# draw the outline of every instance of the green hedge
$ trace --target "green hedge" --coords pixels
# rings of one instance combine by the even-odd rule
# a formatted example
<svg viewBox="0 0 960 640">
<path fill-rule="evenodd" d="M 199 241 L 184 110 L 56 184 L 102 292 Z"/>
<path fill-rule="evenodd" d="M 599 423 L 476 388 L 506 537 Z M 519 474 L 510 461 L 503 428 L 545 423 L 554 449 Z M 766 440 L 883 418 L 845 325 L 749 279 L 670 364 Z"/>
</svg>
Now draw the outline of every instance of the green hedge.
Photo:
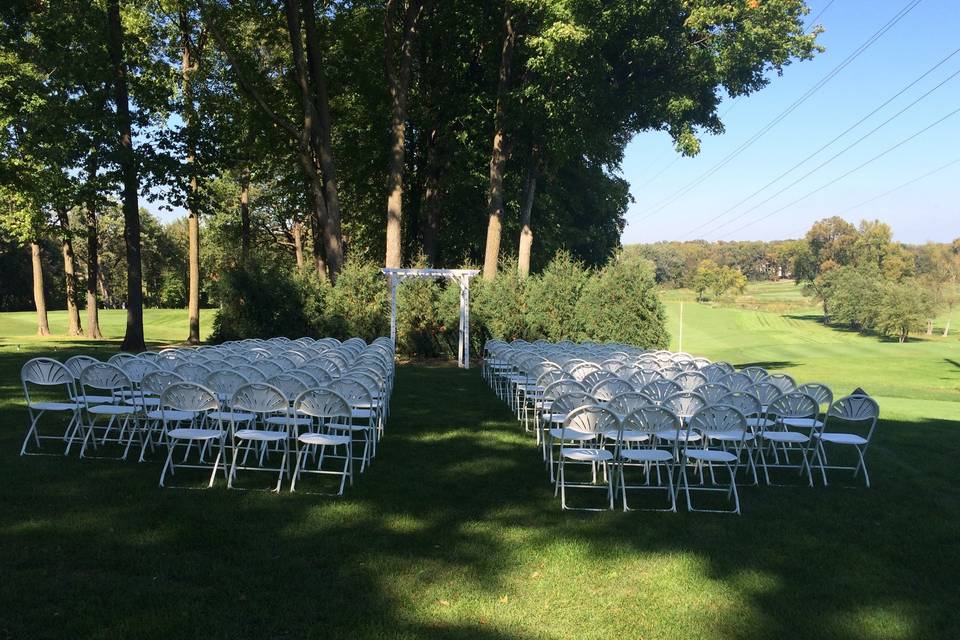
<svg viewBox="0 0 960 640">
<path fill-rule="evenodd" d="M 471 284 L 471 351 L 479 354 L 486 339 L 524 339 L 617 341 L 652 348 L 665 348 L 668 342 L 664 309 L 657 294 L 652 262 L 621 254 L 599 270 L 590 270 L 561 251 L 540 273 L 521 280 L 514 259 L 504 259 L 498 277 L 489 282 L 476 277 Z M 374 263 L 350 260 L 334 286 L 311 275 L 301 275 L 268 261 L 226 272 L 219 285 L 218 298 L 223 301 L 215 319 L 213 341 L 250 337 L 289 336 L 361 337 L 368 341 L 389 333 L 389 303 L 386 279 Z M 459 288 L 455 282 L 427 279 L 406 280 L 398 291 L 398 352 L 408 356 L 419 357 L 456 356 L 459 322 Z"/>
</svg>

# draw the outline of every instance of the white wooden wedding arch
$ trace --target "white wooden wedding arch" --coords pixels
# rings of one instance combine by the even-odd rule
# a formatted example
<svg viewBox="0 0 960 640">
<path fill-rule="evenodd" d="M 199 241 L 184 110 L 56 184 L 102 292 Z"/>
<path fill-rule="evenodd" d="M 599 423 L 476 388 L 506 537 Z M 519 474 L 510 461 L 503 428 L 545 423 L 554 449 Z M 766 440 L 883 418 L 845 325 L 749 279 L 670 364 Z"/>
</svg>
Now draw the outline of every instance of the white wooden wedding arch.
<svg viewBox="0 0 960 640">
<path fill-rule="evenodd" d="M 469 333 L 469 298 L 470 278 L 478 274 L 480 270 L 470 269 L 442 269 L 386 268 L 381 270 L 389 279 L 391 306 L 391 339 L 396 341 L 397 305 L 397 286 L 405 279 L 415 277 L 438 278 L 450 278 L 458 283 L 460 290 L 460 320 L 459 333 L 458 360 L 460 368 L 469 368 L 469 352 L 470 348 Z"/>
</svg>

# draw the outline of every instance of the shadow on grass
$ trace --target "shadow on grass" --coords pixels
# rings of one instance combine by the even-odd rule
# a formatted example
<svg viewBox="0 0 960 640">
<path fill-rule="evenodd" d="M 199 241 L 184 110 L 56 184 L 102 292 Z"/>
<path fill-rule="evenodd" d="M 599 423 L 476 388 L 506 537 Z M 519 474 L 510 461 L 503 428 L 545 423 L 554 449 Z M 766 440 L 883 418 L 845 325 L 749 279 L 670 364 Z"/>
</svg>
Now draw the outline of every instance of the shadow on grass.
<svg viewBox="0 0 960 640">
<path fill-rule="evenodd" d="M 486 638 L 690 636 L 741 638 L 798 637 L 856 638 L 888 635 L 949 637 L 959 621 L 950 601 L 957 556 L 933 551 L 955 537 L 959 496 L 951 474 L 956 423 L 931 421 L 922 427 L 883 422 L 870 460 L 876 489 L 745 488 L 743 518 L 706 514 L 562 513 L 536 448 L 473 370 L 399 367 L 390 421 L 379 457 L 343 500 L 296 494 L 158 490 L 159 465 L 15 456 L 24 415 L 5 392 L 0 412 L 7 427 L 0 436 L 0 540 L 3 544 L 0 637 L 335 637 Z M 11 387 L 13 362 L 3 353 L 0 362 L 4 387 Z"/>
<path fill-rule="evenodd" d="M 734 366 L 739 369 L 747 367 L 760 367 L 766 369 L 784 369 L 799 366 L 800 363 L 792 361 L 779 361 L 769 360 L 767 361 L 755 361 L 735 364 Z"/>
</svg>

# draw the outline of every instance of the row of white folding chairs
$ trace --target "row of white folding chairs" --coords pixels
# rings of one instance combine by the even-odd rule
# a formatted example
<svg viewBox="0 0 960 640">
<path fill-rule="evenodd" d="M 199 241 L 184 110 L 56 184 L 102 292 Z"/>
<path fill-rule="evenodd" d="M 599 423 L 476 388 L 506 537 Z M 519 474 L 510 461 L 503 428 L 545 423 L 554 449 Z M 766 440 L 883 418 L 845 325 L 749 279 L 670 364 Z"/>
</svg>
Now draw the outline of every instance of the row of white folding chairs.
<svg viewBox="0 0 960 640">
<path fill-rule="evenodd" d="M 750 418 L 761 406 L 756 398 L 744 393 L 737 393 L 716 403 L 677 409 L 666 404 L 618 405 L 614 402 L 596 405 L 587 397 L 562 396 L 556 409 L 563 412 L 561 421 L 549 429 L 549 435 L 557 440 L 551 444 L 550 471 L 563 508 L 567 509 L 565 464 L 585 464 L 591 467 L 592 476 L 589 482 L 575 483 L 578 488 L 606 488 L 610 509 L 618 488 L 627 511 L 627 489 L 667 489 L 671 512 L 676 510 L 676 498 L 682 486 L 690 510 L 697 511 L 692 502 L 691 491 L 723 491 L 732 499 L 732 513 L 740 513 L 736 478 L 738 469 L 747 468 L 757 483 L 757 463 L 761 466 L 769 484 L 769 469 L 778 466 L 806 471 L 809 484 L 813 486 L 813 468 L 818 468 L 826 485 L 828 469 L 842 469 L 864 474 L 865 484 L 870 487 L 865 456 L 878 420 L 879 408 L 875 400 L 865 395 L 851 395 L 831 403 L 822 422 L 816 422 L 814 416 L 820 409 L 814 397 L 798 392 L 783 395 L 764 411 L 766 425 Z M 827 461 L 825 444 L 853 446 L 859 458 L 855 466 L 830 465 Z M 770 444 L 774 453 L 778 444 L 794 444 L 801 459 L 799 464 L 768 462 L 765 449 Z M 628 465 L 643 470 L 643 482 L 635 485 L 626 484 L 624 469 Z M 862 425 L 860 433 L 833 432 L 828 427 L 833 422 Z M 714 464 L 728 471 L 729 483 L 721 485 L 715 481 Z M 700 474 L 700 486 L 691 487 L 686 474 L 691 464 Z M 790 420 L 808 421 L 806 433 L 789 429 Z M 680 483 L 674 486 L 674 467 L 679 467 Z M 667 484 L 664 488 L 660 467 L 666 467 Z M 553 462 L 553 449 L 558 449 L 558 460 Z"/>
<path fill-rule="evenodd" d="M 130 379 L 119 367 L 106 363 L 93 364 L 84 369 L 79 380 L 74 379 L 67 368 L 56 360 L 40 358 L 29 361 L 21 371 L 31 422 L 21 450 L 24 455 L 32 442 L 39 449 L 41 439 L 66 441 L 68 454 L 72 444 L 79 444 L 82 458 L 88 446 L 97 449 L 108 443 L 117 443 L 123 450 L 121 458 L 126 458 L 135 442 L 141 446 L 141 461 L 149 448 L 153 448 L 153 439 L 165 440 L 169 421 L 190 423 L 182 439 L 188 440 L 197 419 L 196 411 L 163 401 L 170 388 L 194 387 L 213 394 L 218 404 L 217 412 L 208 416 L 218 421 L 228 421 L 233 428 L 238 422 L 248 426 L 258 418 L 250 409 L 263 405 L 263 397 L 272 398 L 271 411 L 280 414 L 265 422 L 291 429 L 310 422 L 296 413 L 287 398 L 295 398 L 310 390 L 310 385 L 291 376 L 266 383 L 241 383 L 225 401 L 223 393 L 181 378 L 175 373 L 163 371 L 149 372 L 144 379 L 147 387 L 160 393 L 155 402 L 146 402 L 152 397 L 136 391 Z M 366 421 L 356 428 L 362 437 L 364 446 L 359 458 L 362 472 L 373 458 L 384 425 L 383 397 L 375 397 L 359 378 L 342 378 L 322 387 L 339 393 L 351 407 L 351 418 Z M 44 435 L 39 430 L 39 418 L 47 411 L 59 413 L 67 412 L 72 416 L 64 432 L 56 435 Z M 30 386 L 63 387 L 61 398 L 38 400 L 31 399 Z M 259 456 L 261 461 L 272 441 L 276 447 L 289 451 L 289 445 L 272 434 L 273 440 L 264 441 Z M 215 372 L 220 376 L 242 381 L 242 376 L 228 372 Z M 247 427 L 242 433 L 250 441 L 258 440 Z M 107 396 L 93 396 L 90 389 L 107 392 Z M 260 405 L 251 404 L 251 398 L 261 398 Z"/>
</svg>

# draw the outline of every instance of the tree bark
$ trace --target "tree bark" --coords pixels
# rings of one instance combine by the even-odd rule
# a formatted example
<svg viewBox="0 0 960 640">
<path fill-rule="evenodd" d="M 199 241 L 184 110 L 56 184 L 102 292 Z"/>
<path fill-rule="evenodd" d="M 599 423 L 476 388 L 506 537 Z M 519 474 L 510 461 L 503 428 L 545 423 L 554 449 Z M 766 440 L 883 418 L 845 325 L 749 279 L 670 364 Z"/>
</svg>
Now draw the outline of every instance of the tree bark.
<svg viewBox="0 0 960 640">
<path fill-rule="evenodd" d="M 947 320 L 941 337 L 948 337 L 950 329 L 953 312 L 953 308 L 951 305 L 948 309 L 948 313 Z"/>
<path fill-rule="evenodd" d="M 502 47 L 494 121 L 494 132 L 489 171 L 488 212 L 488 225 L 486 241 L 483 274 L 484 280 L 492 280 L 496 276 L 499 256 L 504 208 L 503 179 L 503 171 L 508 152 L 505 136 L 505 104 L 511 76 L 511 58 L 516 36 L 512 19 L 512 10 L 510 1 L 506 0 L 504 7 L 504 36 Z"/>
<path fill-rule="evenodd" d="M 41 248 L 38 242 L 32 242 L 30 245 L 31 251 L 33 282 L 33 294 L 37 316 L 38 328 L 37 335 L 42 336 L 46 336 L 50 335 L 45 296 L 43 276 L 43 269 L 41 255 Z"/>
<path fill-rule="evenodd" d="M 68 336 L 79 336 L 83 335 L 77 302 L 77 291 L 75 265 L 75 257 L 69 225 L 68 212 L 64 209 L 58 209 L 57 214 L 61 235 L 61 247 L 64 266 L 67 314 L 68 318 Z"/>
<path fill-rule="evenodd" d="M 138 198 L 139 183 L 132 139 L 132 124 L 129 106 L 129 99 L 123 49 L 123 31 L 120 14 L 119 0 L 107 0 L 107 43 L 114 78 L 115 100 L 119 139 L 118 147 L 123 186 L 122 199 L 124 218 L 124 235 L 127 263 L 127 319 L 125 335 L 121 347 L 122 351 L 137 352 L 145 350 L 143 319 L 143 303 L 140 224 Z"/>
<path fill-rule="evenodd" d="M 440 182 L 440 167 L 437 156 L 438 155 L 437 144 L 438 132 L 436 127 L 431 133 L 426 160 L 426 173 L 424 193 L 421 205 L 422 216 L 421 237 L 423 252 L 430 267 L 435 267 L 437 262 L 440 213 L 439 206 Z"/>
<path fill-rule="evenodd" d="M 312 142 L 315 157 L 319 158 L 320 172 L 322 177 L 323 195 L 326 204 L 325 215 L 322 221 L 324 256 L 331 281 L 335 282 L 338 275 L 343 268 L 344 254 L 335 160 L 332 147 L 330 110 L 325 76 L 322 71 L 319 47 L 320 38 L 315 25 L 314 5 L 312 0 L 301 0 L 306 37 L 306 49 L 312 90 L 308 95 L 315 106 L 318 126 L 313 129 Z M 297 22 L 297 46 L 300 42 L 299 22 Z M 290 5 L 293 0 L 286 0 Z"/>
<path fill-rule="evenodd" d="M 87 254 L 86 293 L 86 312 L 87 316 L 86 329 L 86 337 L 93 339 L 102 339 L 102 334 L 99 325 L 97 290 L 99 275 L 99 248 L 97 224 L 97 213 L 94 207 L 93 198 L 87 203 L 85 211 Z"/>
<path fill-rule="evenodd" d="M 521 278 L 529 276 L 533 238 L 531 222 L 532 209 L 535 199 L 536 189 L 539 172 L 537 152 L 533 150 L 528 164 L 523 193 L 521 209 L 521 227 L 518 256 L 518 271 Z"/>
<path fill-rule="evenodd" d="M 302 274 L 304 270 L 303 237 L 302 239 L 303 223 L 299 221 L 294 221 L 291 229 L 296 261 L 297 271 Z"/>
<path fill-rule="evenodd" d="M 387 0 L 384 20 L 385 70 L 392 109 L 388 182 L 386 237 L 386 254 L 385 267 L 390 268 L 400 268 L 402 260 L 402 208 L 405 153 L 405 133 L 407 100 L 411 73 L 413 43 L 416 33 L 416 27 L 423 4 L 422 0 L 408 0 L 400 49 L 399 67 L 395 66 L 393 20 L 397 0 Z"/>
<path fill-rule="evenodd" d="M 247 264 L 249 258 L 251 237 L 251 223 L 249 207 L 249 195 L 250 173 L 249 166 L 244 166 L 241 172 L 240 216 L 241 220 L 241 257 L 243 264 Z"/>
<path fill-rule="evenodd" d="M 198 191 L 198 179 L 196 167 L 197 139 L 196 128 L 198 124 L 193 103 L 193 88 L 192 77 L 199 63 L 199 53 L 191 43 L 191 32 L 189 18 L 185 7 L 181 5 L 179 13 L 179 21 L 182 51 L 181 62 L 181 78 L 183 98 L 183 106 L 182 115 L 187 142 L 185 161 L 188 179 L 186 203 L 188 220 L 188 344 L 200 344 L 200 275 L 199 271 L 200 249 Z"/>
</svg>

